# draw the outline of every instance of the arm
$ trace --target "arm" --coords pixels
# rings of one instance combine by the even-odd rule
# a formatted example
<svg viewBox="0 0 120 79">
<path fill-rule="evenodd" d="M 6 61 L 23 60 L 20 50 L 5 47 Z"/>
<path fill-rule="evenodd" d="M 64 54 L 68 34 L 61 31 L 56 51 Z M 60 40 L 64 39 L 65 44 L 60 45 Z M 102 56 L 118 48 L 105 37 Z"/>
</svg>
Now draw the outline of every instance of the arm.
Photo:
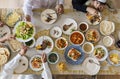
<svg viewBox="0 0 120 79">
<path fill-rule="evenodd" d="M 27 49 L 27 47 L 23 46 L 18 55 L 15 56 L 11 61 L 6 64 L 5 65 L 2 72 L 1 74 L 0 72 L 1 76 L 0 74 L 0 79 L 11 79 L 12 77 L 12 73 L 13 75 L 14 70 L 19 64 L 19 59 L 26 53 Z"/>
<path fill-rule="evenodd" d="M 63 5 L 64 4 L 64 0 L 58 0 L 58 4 L 62 4 Z"/>
<path fill-rule="evenodd" d="M 77 11 L 87 12 L 87 7 L 88 6 L 84 5 L 87 0 L 72 0 L 72 4 L 74 9 L 79 10 Z"/>
<path fill-rule="evenodd" d="M 12 77 L 13 72 L 16 67 L 17 67 L 19 63 L 19 58 L 20 60 L 21 56 L 19 53 L 18 55 L 14 57 L 11 61 L 6 64 L 5 65 L 1 74 L 1 75 L 0 79 L 11 79 Z"/>
<path fill-rule="evenodd" d="M 25 16 L 25 20 L 27 21 L 31 21 L 31 16 L 33 15 L 32 8 L 32 0 L 25 0 L 23 7 L 23 11 Z"/>
<path fill-rule="evenodd" d="M 42 64 L 44 65 L 43 66 L 44 70 L 42 74 L 42 77 L 45 79 L 52 79 L 52 75 L 49 67 L 47 62 Z"/>
</svg>

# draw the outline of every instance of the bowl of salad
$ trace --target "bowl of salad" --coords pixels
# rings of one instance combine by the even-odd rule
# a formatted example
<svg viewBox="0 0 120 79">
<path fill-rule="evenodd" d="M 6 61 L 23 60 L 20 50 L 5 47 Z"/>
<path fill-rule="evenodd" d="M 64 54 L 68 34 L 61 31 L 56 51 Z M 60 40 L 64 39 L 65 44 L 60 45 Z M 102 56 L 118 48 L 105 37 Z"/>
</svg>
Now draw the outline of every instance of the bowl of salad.
<svg viewBox="0 0 120 79">
<path fill-rule="evenodd" d="M 35 33 L 35 28 L 32 24 L 31 22 L 19 21 L 15 26 L 13 30 L 13 32 L 15 35 L 17 40 L 21 42 L 25 42 L 29 41 L 34 37 Z"/>
</svg>

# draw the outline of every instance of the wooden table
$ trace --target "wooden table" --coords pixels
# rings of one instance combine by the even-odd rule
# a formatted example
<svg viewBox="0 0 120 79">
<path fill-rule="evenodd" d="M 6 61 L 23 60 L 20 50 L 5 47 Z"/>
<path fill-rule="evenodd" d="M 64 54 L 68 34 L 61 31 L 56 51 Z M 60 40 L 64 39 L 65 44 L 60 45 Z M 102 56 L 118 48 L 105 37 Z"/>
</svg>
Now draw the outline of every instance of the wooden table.
<svg viewBox="0 0 120 79">
<path fill-rule="evenodd" d="M 49 33 L 49 29 L 55 26 L 60 26 L 60 23 L 61 25 L 63 19 L 68 18 L 73 18 L 78 24 L 83 21 L 88 22 L 88 20 L 86 18 L 84 13 L 75 11 L 73 10 L 65 10 L 65 14 L 58 16 L 58 20 L 53 24 L 49 25 L 42 23 L 40 19 L 40 12 L 43 10 L 41 10 L 37 9 L 39 10 L 34 10 L 34 15 L 32 21 L 35 26 L 37 30 L 35 31 L 37 31 L 35 37 L 36 39 L 41 36 L 43 35 L 47 35 L 50 36 Z M 52 74 L 60 74 L 58 75 L 63 74 L 69 74 L 67 75 L 73 74 L 78 75 L 76 74 L 87 75 L 83 72 L 82 67 L 81 63 L 80 65 L 71 65 L 67 63 L 66 63 L 67 65 L 67 70 L 65 72 L 61 72 L 58 70 L 56 66 L 58 64 L 53 65 L 49 64 Z M 117 14 L 114 14 L 108 11 L 109 10 L 104 10 L 106 11 L 103 11 L 102 15 L 102 19 L 113 21 L 115 24 L 115 31 L 112 35 L 115 37 L 115 41 L 118 41 L 118 37 L 117 35 L 120 29 L 120 11 L 119 9 Z M 101 68 L 98 74 L 99 75 L 120 75 L 120 67 L 115 67 L 110 65 L 107 61 L 100 62 L 101 64 Z M 66 62 L 64 57 L 64 51 L 59 50 L 54 47 L 55 48 L 51 51 L 53 51 L 58 53 L 60 57 L 60 61 L 58 62 Z M 26 55 L 28 58 L 29 59 L 34 55 L 38 54 L 34 48 L 30 49 L 29 48 L 27 52 Z M 42 72 L 33 72 L 29 67 L 28 70 L 22 74 L 39 74 Z M 115 49 L 120 50 L 120 49 L 115 47 L 116 46 L 112 46 L 114 47 L 108 48 L 108 52 L 109 51 L 113 49 Z M 99 29 L 99 25 L 93 26 L 94 25 L 90 25 L 90 28 L 94 28 Z M 22 16 L 23 14 L 22 12 L 21 9 L 18 9 L 15 11 L 18 11 Z M 12 59 L 17 53 L 12 53 L 11 58 Z M 68 39 L 68 36 L 63 34 L 62 36 Z M 101 41 L 100 41 L 96 44 L 101 44 Z M 103 38 L 102 34 L 101 36 L 101 40 Z M 56 40 L 54 39 L 53 39 L 54 41 Z M 70 43 L 69 44 L 70 46 Z"/>
</svg>

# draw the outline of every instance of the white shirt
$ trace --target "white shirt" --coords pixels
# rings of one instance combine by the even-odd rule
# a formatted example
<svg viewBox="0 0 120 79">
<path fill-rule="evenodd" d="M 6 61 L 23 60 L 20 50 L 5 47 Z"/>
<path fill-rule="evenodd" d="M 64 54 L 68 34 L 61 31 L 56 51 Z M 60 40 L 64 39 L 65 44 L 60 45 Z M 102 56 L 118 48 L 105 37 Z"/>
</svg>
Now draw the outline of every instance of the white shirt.
<svg viewBox="0 0 120 79">
<path fill-rule="evenodd" d="M 64 2 L 64 0 L 26 0 L 24 3 L 23 10 L 25 15 L 33 15 L 32 10 L 38 8 L 56 8 L 54 7 L 58 4 L 63 4 Z"/>
<path fill-rule="evenodd" d="M 14 70 L 19 64 L 19 59 L 22 57 L 19 53 L 18 55 L 14 57 L 11 61 L 6 64 L 5 65 L 3 69 L 2 73 L 0 73 L 0 79 L 12 79 L 12 77 Z M 41 78 L 47 79 L 52 79 L 52 75 L 47 63 L 43 63 L 43 66 L 44 70 L 41 75 L 32 75 L 34 74 L 26 75 L 20 75 L 18 79 L 43 79 Z M 41 77 L 41 76 L 42 76 L 43 77 Z"/>
</svg>

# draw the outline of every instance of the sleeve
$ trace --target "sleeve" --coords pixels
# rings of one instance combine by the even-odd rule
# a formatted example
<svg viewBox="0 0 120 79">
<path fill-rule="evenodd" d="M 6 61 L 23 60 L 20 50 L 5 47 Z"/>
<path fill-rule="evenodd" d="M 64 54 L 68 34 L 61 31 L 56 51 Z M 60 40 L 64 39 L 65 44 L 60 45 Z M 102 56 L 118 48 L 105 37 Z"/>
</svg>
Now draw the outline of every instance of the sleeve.
<svg viewBox="0 0 120 79">
<path fill-rule="evenodd" d="M 23 11 L 25 15 L 31 15 L 29 16 L 33 15 L 32 8 L 32 0 L 25 0 L 23 7 Z"/>
<path fill-rule="evenodd" d="M 58 4 L 64 4 L 64 0 L 58 0 Z"/>
<path fill-rule="evenodd" d="M 0 79 L 11 79 L 13 74 L 14 69 L 18 66 L 19 62 L 19 60 L 21 57 L 21 55 L 19 54 L 15 56 L 11 61 L 6 64 L 5 65 L 1 74 Z"/>
<path fill-rule="evenodd" d="M 43 77 L 41 78 L 48 79 L 52 79 L 52 75 L 49 67 L 47 62 L 45 63 L 43 63 L 43 65 L 44 71 L 43 71 L 41 76 Z"/>
<path fill-rule="evenodd" d="M 84 0 L 85 1 L 79 0 L 72 0 L 72 4 L 74 9 L 79 10 L 77 11 L 88 12 L 86 11 L 87 7 L 88 6 L 84 5 L 86 1 Z"/>
</svg>

